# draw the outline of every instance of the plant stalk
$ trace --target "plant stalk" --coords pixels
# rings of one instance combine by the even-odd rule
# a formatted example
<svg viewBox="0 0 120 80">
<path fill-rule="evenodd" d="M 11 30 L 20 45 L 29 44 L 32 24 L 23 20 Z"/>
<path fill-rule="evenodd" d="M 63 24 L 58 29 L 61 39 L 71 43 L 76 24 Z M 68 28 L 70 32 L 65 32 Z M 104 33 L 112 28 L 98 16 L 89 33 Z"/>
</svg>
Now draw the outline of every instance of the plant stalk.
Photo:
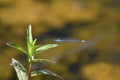
<svg viewBox="0 0 120 80">
<path fill-rule="evenodd" d="M 28 80 L 31 80 L 31 75 L 32 69 L 32 65 L 31 61 L 29 65 L 28 76 Z"/>
</svg>

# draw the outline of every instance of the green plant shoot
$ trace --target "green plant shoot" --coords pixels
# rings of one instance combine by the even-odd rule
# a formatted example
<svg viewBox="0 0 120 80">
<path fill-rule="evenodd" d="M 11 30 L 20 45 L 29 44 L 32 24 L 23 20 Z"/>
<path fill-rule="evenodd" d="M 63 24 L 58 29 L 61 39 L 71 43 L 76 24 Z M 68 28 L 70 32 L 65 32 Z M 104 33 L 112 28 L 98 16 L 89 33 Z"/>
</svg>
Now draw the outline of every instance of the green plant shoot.
<svg viewBox="0 0 120 80">
<path fill-rule="evenodd" d="M 62 80 L 63 80 L 63 78 L 53 72 L 49 70 L 46 70 L 46 69 L 34 71 L 32 68 L 33 63 L 36 62 L 41 62 L 45 61 L 47 62 L 54 63 L 56 62 L 46 59 L 37 59 L 34 57 L 35 55 L 40 53 L 48 49 L 53 48 L 58 46 L 58 44 L 49 44 L 41 46 L 39 45 L 35 45 L 37 40 L 38 39 L 34 39 L 33 41 L 32 31 L 32 28 L 30 24 L 27 29 L 27 50 L 23 49 L 24 48 L 19 45 L 14 43 L 9 42 L 5 44 L 11 47 L 15 48 L 20 51 L 24 53 L 28 56 L 29 69 L 27 71 L 22 64 L 18 61 L 13 58 L 12 59 L 12 65 L 14 68 L 16 72 L 17 76 L 19 80 L 31 80 L 32 75 L 33 76 L 36 76 L 44 74 L 52 75 L 57 77 L 61 79 Z"/>
</svg>

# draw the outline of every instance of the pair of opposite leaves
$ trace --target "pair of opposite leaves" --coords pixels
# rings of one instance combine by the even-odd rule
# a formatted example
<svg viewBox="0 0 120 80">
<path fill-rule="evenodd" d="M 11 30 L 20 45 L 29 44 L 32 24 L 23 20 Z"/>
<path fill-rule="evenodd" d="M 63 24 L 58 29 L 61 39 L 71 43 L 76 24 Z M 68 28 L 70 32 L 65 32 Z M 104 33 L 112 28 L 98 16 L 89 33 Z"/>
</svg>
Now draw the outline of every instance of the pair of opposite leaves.
<svg viewBox="0 0 120 80">
<path fill-rule="evenodd" d="M 15 48 L 21 51 L 27 55 L 29 59 L 28 58 L 29 62 L 28 60 L 29 64 L 31 62 L 41 62 L 45 61 L 53 63 L 56 63 L 52 61 L 51 60 L 43 59 L 34 59 L 34 56 L 39 53 L 48 49 L 58 46 L 57 44 L 49 44 L 42 46 L 37 45 L 37 47 L 35 44 L 37 40 L 38 39 L 34 39 L 34 41 L 32 35 L 32 30 L 31 25 L 29 25 L 27 31 L 27 45 L 28 51 L 24 50 L 20 45 L 8 42 L 9 43 L 5 43 L 9 46 Z M 17 74 L 19 80 L 28 80 L 28 79 L 27 71 L 20 62 L 14 59 L 12 59 L 12 64 Z M 62 80 L 63 80 L 63 78 L 51 71 L 46 69 L 41 70 L 33 71 L 31 73 L 31 76 L 36 76 L 44 74 L 47 74 L 55 76 L 61 79 Z"/>
</svg>

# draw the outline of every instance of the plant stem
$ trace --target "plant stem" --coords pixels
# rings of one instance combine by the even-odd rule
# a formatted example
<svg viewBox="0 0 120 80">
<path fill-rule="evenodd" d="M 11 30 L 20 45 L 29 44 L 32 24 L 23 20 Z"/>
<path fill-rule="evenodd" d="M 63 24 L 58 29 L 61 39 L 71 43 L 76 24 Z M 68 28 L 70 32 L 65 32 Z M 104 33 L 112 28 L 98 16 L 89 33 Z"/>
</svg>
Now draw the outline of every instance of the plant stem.
<svg viewBox="0 0 120 80">
<path fill-rule="evenodd" d="M 32 79 L 31 78 L 31 74 L 32 68 L 32 64 L 31 61 L 29 65 L 28 76 L 28 80 Z"/>
</svg>

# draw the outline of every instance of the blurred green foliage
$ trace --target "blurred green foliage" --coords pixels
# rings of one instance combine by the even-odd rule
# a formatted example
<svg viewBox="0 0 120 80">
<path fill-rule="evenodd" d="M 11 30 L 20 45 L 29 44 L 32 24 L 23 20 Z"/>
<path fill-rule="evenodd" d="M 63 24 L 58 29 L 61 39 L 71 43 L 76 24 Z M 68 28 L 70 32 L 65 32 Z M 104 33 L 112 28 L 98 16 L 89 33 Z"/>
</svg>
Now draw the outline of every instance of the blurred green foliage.
<svg viewBox="0 0 120 80">
<path fill-rule="evenodd" d="M 12 57 L 17 58 L 21 62 L 25 62 L 26 57 L 25 55 L 21 55 L 18 51 L 5 46 L 5 43 L 9 41 L 22 44 L 24 47 L 26 42 L 25 41 L 24 37 L 26 36 L 25 32 L 27 24 L 32 24 L 33 26 L 33 35 L 38 38 L 38 43 L 44 44 L 49 43 L 55 43 L 53 42 L 55 38 L 69 38 L 84 39 L 88 41 L 85 43 L 60 43 L 61 46 L 57 48 L 54 51 L 53 49 L 45 51 L 42 55 L 37 57 L 44 58 L 52 59 L 58 62 L 54 65 L 44 64 L 43 63 L 39 64 L 36 63 L 34 67 L 35 69 L 42 68 L 45 66 L 43 65 L 48 65 L 48 69 L 49 68 L 57 73 L 62 76 L 66 80 L 119 80 L 120 78 L 119 76 L 120 72 L 120 44 L 119 46 L 120 40 L 119 34 L 120 32 L 120 1 L 118 0 L 28 0 L 22 0 L 18 1 L 14 0 L 0 0 L 0 52 L 1 50 L 0 57 L 0 80 L 15 80 L 15 73 L 13 69 L 9 64 L 11 63 L 11 59 Z M 43 75 L 45 76 L 38 77 L 34 77 L 34 79 L 32 80 L 49 80 L 48 77 L 52 80 L 58 80 L 54 77 L 50 76 Z M 26 67 L 28 65 L 24 63 L 23 63 Z"/>
</svg>

